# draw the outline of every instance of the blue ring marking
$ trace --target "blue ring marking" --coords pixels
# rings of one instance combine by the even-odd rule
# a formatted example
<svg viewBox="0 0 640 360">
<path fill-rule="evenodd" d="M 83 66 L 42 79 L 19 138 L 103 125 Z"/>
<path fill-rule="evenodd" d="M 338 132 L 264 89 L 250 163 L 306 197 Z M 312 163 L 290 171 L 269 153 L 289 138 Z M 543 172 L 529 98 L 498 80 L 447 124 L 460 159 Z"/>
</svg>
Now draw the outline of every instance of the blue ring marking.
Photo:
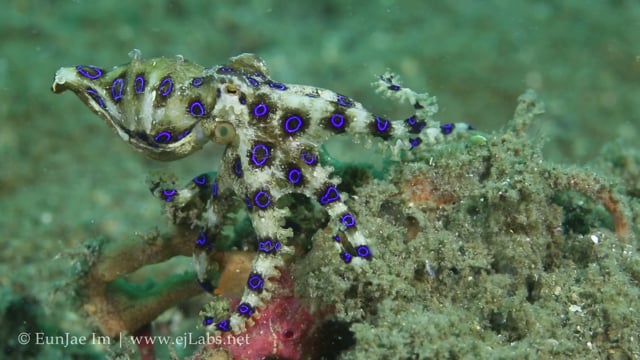
<svg viewBox="0 0 640 360">
<path fill-rule="evenodd" d="M 287 177 L 288 179 L 291 184 L 296 185 L 300 183 L 302 179 L 302 174 L 300 169 L 298 168 L 293 168 L 288 171 Z"/>
<path fill-rule="evenodd" d="M 112 82 L 111 87 L 111 93 L 112 99 L 116 102 L 118 102 L 123 96 L 125 85 L 124 79 L 122 78 L 117 78 Z"/>
<path fill-rule="evenodd" d="M 91 65 L 79 65 L 75 67 L 79 74 L 83 76 L 92 80 L 98 79 L 99 78 L 103 75 L 103 71 L 99 68 L 95 66 Z"/>
<path fill-rule="evenodd" d="M 311 166 L 317 164 L 317 158 L 313 153 L 309 152 L 302 152 L 301 154 L 301 158 L 304 163 Z"/>
<path fill-rule="evenodd" d="M 244 316 L 248 318 L 252 316 L 255 311 L 256 310 L 247 303 L 242 303 L 240 304 L 239 304 L 236 310 L 239 314 Z"/>
<path fill-rule="evenodd" d="M 324 193 L 319 199 L 320 204 L 325 206 L 333 202 L 340 200 L 340 196 L 338 191 L 335 186 L 331 185 L 326 189 Z"/>
<path fill-rule="evenodd" d="M 250 76 L 246 76 L 245 78 L 249 84 L 255 87 L 258 87 L 260 85 L 259 81 L 255 79 L 256 78 Z"/>
<path fill-rule="evenodd" d="M 265 75 L 260 72 L 254 72 L 252 75 L 256 77 L 260 78 L 264 80 L 268 79 L 267 78 Z"/>
<path fill-rule="evenodd" d="M 262 190 L 260 190 L 255 193 L 253 198 L 253 202 L 257 207 L 261 209 L 265 209 L 269 206 L 271 202 L 271 198 L 270 194 L 266 191 Z"/>
<path fill-rule="evenodd" d="M 252 209 L 253 205 L 251 202 L 251 200 L 247 195 L 245 198 L 245 203 L 247 207 L 249 210 Z"/>
<path fill-rule="evenodd" d="M 443 135 L 447 135 L 451 134 L 455 127 L 455 124 L 451 123 L 447 123 L 440 126 L 441 132 Z"/>
<path fill-rule="evenodd" d="M 206 315 L 203 319 L 203 323 L 202 321 L 203 326 L 209 326 L 213 324 L 214 322 L 213 317 L 207 316 Z"/>
<path fill-rule="evenodd" d="M 300 130 L 304 124 L 304 123 L 303 119 L 299 116 L 295 115 L 292 115 L 285 120 L 284 124 L 284 128 L 287 133 L 292 134 L 293 134 Z M 297 121 L 296 125 L 292 128 L 290 127 L 291 125 L 290 121 Z"/>
<path fill-rule="evenodd" d="M 339 242 L 341 242 L 341 237 L 338 235 L 336 235 L 333 237 L 334 241 Z"/>
<path fill-rule="evenodd" d="M 211 189 L 212 191 L 212 197 L 214 197 L 218 195 L 218 183 L 216 182 L 215 181 L 212 185 Z"/>
<path fill-rule="evenodd" d="M 217 329 L 222 332 L 227 332 L 231 331 L 230 323 L 229 319 L 224 319 L 226 320 L 219 321 L 216 325 L 216 329 Z"/>
<path fill-rule="evenodd" d="M 167 76 L 163 78 L 159 86 L 158 87 L 158 92 L 162 97 L 166 97 L 171 94 L 173 87 L 173 83 L 171 78 Z"/>
<path fill-rule="evenodd" d="M 204 82 L 204 78 L 202 77 L 195 77 L 197 78 L 193 78 L 191 84 L 195 87 L 200 87 Z"/>
<path fill-rule="evenodd" d="M 201 102 L 196 100 L 191 103 L 189 107 L 189 111 L 192 116 L 197 117 L 201 117 L 205 115 L 206 111 L 204 106 Z"/>
<path fill-rule="evenodd" d="M 353 107 L 354 105 L 353 101 L 347 97 L 343 95 L 338 95 L 336 101 L 340 106 L 349 107 Z"/>
<path fill-rule="evenodd" d="M 195 184 L 199 186 L 205 186 L 208 180 L 208 176 L 205 174 L 201 174 L 201 175 L 194 177 L 192 180 Z"/>
<path fill-rule="evenodd" d="M 138 75 L 134 80 L 134 92 L 137 94 L 143 93 L 145 89 L 145 80 L 144 76 L 140 75 Z"/>
<path fill-rule="evenodd" d="M 260 292 L 262 291 L 264 286 L 264 282 L 263 277 L 256 273 L 252 273 L 249 277 L 247 281 L 247 285 L 249 289 L 253 291 Z"/>
<path fill-rule="evenodd" d="M 206 247 L 205 251 L 209 252 L 213 249 L 214 245 L 214 242 L 209 239 L 206 234 L 202 229 L 201 231 L 200 229 L 198 238 L 195 241 L 195 246 L 200 248 L 204 248 Z"/>
<path fill-rule="evenodd" d="M 101 108 L 106 109 L 106 105 L 103 100 L 101 96 L 99 95 L 97 91 L 92 88 L 89 88 L 86 90 L 89 95 Z"/>
<path fill-rule="evenodd" d="M 200 246 L 202 247 L 206 245 L 208 241 L 205 233 L 201 230 L 200 230 L 198 238 L 195 240 L 195 244 L 196 246 Z"/>
<path fill-rule="evenodd" d="M 330 119 L 330 122 L 333 127 L 337 129 L 342 129 L 344 126 L 345 122 L 345 118 L 343 114 L 337 113 L 333 113 Z"/>
<path fill-rule="evenodd" d="M 163 131 L 154 136 L 154 141 L 157 143 L 162 144 L 166 144 L 170 142 L 172 138 L 172 136 L 171 132 L 167 131 Z"/>
<path fill-rule="evenodd" d="M 220 66 L 217 70 L 220 72 L 227 72 L 225 73 L 233 72 L 234 70 L 233 68 L 226 66 Z"/>
<path fill-rule="evenodd" d="M 419 121 L 417 120 L 417 116 L 415 114 L 405 120 L 406 124 L 410 127 L 409 133 L 418 134 L 424 129 L 426 125 L 426 121 L 424 120 Z"/>
<path fill-rule="evenodd" d="M 388 140 L 391 136 L 390 132 L 391 128 L 391 123 L 390 121 L 379 116 L 375 116 L 375 126 L 372 122 L 371 127 L 372 135 L 378 137 L 382 138 L 384 140 Z"/>
<path fill-rule="evenodd" d="M 206 292 L 211 293 L 215 290 L 215 286 L 209 280 L 201 281 L 200 280 L 196 278 L 196 280 L 200 287 Z"/>
<path fill-rule="evenodd" d="M 271 252 L 273 246 L 271 240 L 266 240 L 262 241 L 259 241 L 258 243 L 257 250 L 260 252 L 267 253 L 267 254 Z"/>
<path fill-rule="evenodd" d="M 186 129 L 181 133 L 177 135 L 176 140 L 180 140 L 190 134 L 191 130 L 192 129 Z"/>
<path fill-rule="evenodd" d="M 283 91 L 287 89 L 287 87 L 285 84 L 271 81 L 270 79 L 268 82 L 269 87 L 274 88 L 272 89 Z"/>
<path fill-rule="evenodd" d="M 273 241 L 268 239 L 268 240 L 259 241 L 258 244 L 258 248 L 257 250 L 266 254 L 274 254 L 281 250 L 281 243 L 278 241 L 273 242 Z"/>
<path fill-rule="evenodd" d="M 244 176 L 243 175 L 242 165 L 240 160 L 239 158 L 234 162 L 233 166 L 233 170 L 236 175 L 236 176 L 240 177 Z"/>
<path fill-rule="evenodd" d="M 418 146 L 422 143 L 422 139 L 420 138 L 409 138 L 410 143 L 411 147 L 411 149 L 410 150 Z"/>
<path fill-rule="evenodd" d="M 344 251 L 339 254 L 340 258 L 347 264 L 351 262 L 353 256 L 349 253 L 345 251 Z"/>
<path fill-rule="evenodd" d="M 173 197 L 177 195 L 177 190 L 175 189 L 163 189 L 162 191 L 162 195 L 165 201 L 168 202 L 172 202 L 173 198 Z"/>
<path fill-rule="evenodd" d="M 254 164 L 255 166 L 260 167 L 264 165 L 270 157 L 270 153 L 269 149 L 266 145 L 262 144 L 259 143 L 254 146 L 251 153 L 251 160 Z M 263 154 L 257 154 L 258 151 L 262 151 L 265 153 Z M 257 156 L 260 155 L 262 156 Z"/>
<path fill-rule="evenodd" d="M 389 128 L 390 123 L 388 120 L 383 118 L 379 116 L 376 116 L 376 124 L 378 131 L 382 132 L 386 132 Z"/>
<path fill-rule="evenodd" d="M 353 227 L 356 225 L 356 221 L 354 216 L 350 213 L 346 213 L 341 217 L 340 221 L 344 226 L 348 228 Z"/>
<path fill-rule="evenodd" d="M 392 91 L 397 91 L 401 89 L 400 85 L 392 84 L 387 87 L 387 88 Z"/>
<path fill-rule="evenodd" d="M 269 110 L 268 106 L 264 103 L 259 103 L 261 104 L 257 104 L 253 109 L 253 114 L 257 117 L 262 117 L 268 114 Z"/>
<path fill-rule="evenodd" d="M 368 246 L 364 245 L 361 245 L 356 248 L 356 254 L 359 258 L 360 257 L 368 259 L 371 257 L 371 252 Z"/>
</svg>

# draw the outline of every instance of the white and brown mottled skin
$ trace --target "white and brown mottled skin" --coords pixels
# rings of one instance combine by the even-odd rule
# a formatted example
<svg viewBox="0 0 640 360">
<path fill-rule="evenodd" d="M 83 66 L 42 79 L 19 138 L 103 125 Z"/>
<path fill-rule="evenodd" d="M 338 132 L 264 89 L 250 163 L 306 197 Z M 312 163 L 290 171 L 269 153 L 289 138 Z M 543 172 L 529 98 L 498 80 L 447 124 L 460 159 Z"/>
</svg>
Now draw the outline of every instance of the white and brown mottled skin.
<svg viewBox="0 0 640 360">
<path fill-rule="evenodd" d="M 446 135 L 471 129 L 465 123 L 439 125 L 430 118 L 438 110 L 434 98 L 397 85 L 392 74 L 381 75 L 376 85 L 385 95 L 410 102 L 416 112 L 407 120 L 391 121 L 370 113 L 359 103 L 332 91 L 303 85 L 283 84 L 270 79 L 265 63 L 255 55 L 245 54 L 233 58 L 224 66 L 206 68 L 181 58 L 159 58 L 144 60 L 137 49 L 130 53 L 132 62 L 107 70 L 88 65 L 58 69 L 52 89 L 56 93 L 71 90 L 135 149 L 154 159 L 170 161 L 184 157 L 199 149 L 210 140 L 227 145 L 216 180 L 204 175 L 194 178 L 193 184 L 183 189 L 155 189 L 166 202 L 186 202 L 206 189 L 209 195 L 202 218 L 195 224 L 203 229 L 195 244 L 194 261 L 198 281 L 208 292 L 213 290 L 210 277 L 209 255 L 214 249 L 212 237 L 220 231 L 220 223 L 227 210 L 217 199 L 223 194 L 231 194 L 244 200 L 259 243 L 256 256 L 240 304 L 230 316 L 216 321 L 210 316 L 205 317 L 204 326 L 217 331 L 242 332 L 248 322 L 269 298 L 273 278 L 279 276 L 278 268 L 285 264 L 281 255 L 292 252 L 286 241 L 292 236 L 291 229 L 282 227 L 289 210 L 273 206 L 281 197 L 293 193 L 301 193 L 316 201 L 327 210 L 336 231 L 335 244 L 343 262 L 357 264 L 373 258 L 368 241 L 357 226 L 357 216 L 349 211 L 337 189 L 340 180 L 331 176 L 334 169 L 320 162 L 320 146 L 333 135 L 344 133 L 368 139 L 378 137 L 396 153 L 441 140 Z"/>
</svg>

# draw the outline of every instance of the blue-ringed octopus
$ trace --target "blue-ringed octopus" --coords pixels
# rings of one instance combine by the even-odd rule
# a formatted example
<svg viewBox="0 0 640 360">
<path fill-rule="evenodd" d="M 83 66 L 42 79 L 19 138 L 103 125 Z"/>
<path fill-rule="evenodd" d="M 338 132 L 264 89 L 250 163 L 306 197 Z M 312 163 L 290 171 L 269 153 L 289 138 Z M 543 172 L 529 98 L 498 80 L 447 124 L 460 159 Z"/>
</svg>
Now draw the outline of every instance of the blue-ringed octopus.
<svg viewBox="0 0 640 360">
<path fill-rule="evenodd" d="M 354 214 L 344 202 L 345 194 L 338 190 L 339 178 L 332 176 L 333 168 L 322 162 L 320 147 L 330 138 L 344 133 L 370 144 L 375 137 L 383 147 L 390 148 L 394 154 L 415 152 L 456 133 L 462 133 L 474 128 L 464 123 L 439 124 L 432 117 L 438 109 L 434 98 L 401 86 L 394 74 L 386 72 L 373 84 L 382 94 L 400 101 L 407 101 L 413 106 L 413 114 L 404 120 L 391 120 L 366 110 L 361 104 L 342 94 L 311 86 L 287 84 L 271 79 L 264 61 L 252 54 L 243 54 L 232 58 L 224 65 L 205 68 L 182 57 L 143 59 L 139 50 L 132 50 L 130 63 L 106 69 L 91 64 L 58 69 L 52 89 L 56 94 L 70 89 L 95 113 L 101 117 L 127 143 L 150 158 L 166 161 L 180 159 L 196 151 L 210 140 L 226 146 L 216 178 L 206 174 L 195 176 L 186 188 L 156 188 L 155 193 L 167 202 L 185 202 L 204 193 L 207 197 L 206 208 L 194 225 L 201 229 L 194 243 L 193 258 L 197 281 L 204 290 L 213 292 L 210 257 L 215 250 L 215 236 L 221 232 L 221 221 L 227 210 L 219 198 L 224 195 L 239 197 L 244 202 L 257 237 L 257 252 L 239 305 L 223 318 L 205 315 L 203 323 L 208 330 L 240 333 L 268 300 L 273 279 L 279 276 L 279 268 L 284 265 L 283 255 L 294 252 L 288 242 L 293 230 L 283 226 L 290 210 L 275 206 L 279 199 L 289 194 L 300 193 L 316 201 L 329 214 L 337 254 L 344 263 L 357 266 L 373 259 L 375 242 L 358 225 L 358 217 L 366 214 Z"/>
</svg>

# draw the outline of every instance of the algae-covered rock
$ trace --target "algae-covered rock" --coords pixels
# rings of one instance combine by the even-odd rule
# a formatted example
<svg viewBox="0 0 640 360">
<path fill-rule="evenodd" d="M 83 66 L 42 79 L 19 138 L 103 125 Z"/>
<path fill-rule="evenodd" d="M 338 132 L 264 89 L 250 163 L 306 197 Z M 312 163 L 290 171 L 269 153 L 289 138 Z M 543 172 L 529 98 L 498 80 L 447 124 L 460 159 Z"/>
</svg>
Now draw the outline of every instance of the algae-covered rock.
<svg viewBox="0 0 640 360">
<path fill-rule="evenodd" d="M 586 169 L 549 163 L 542 160 L 540 143 L 531 140 L 526 133 L 529 124 L 540 111 L 541 103 L 530 91 L 522 97 L 514 118 L 502 132 L 482 137 L 487 141 L 466 141 L 435 146 L 425 159 L 399 164 L 382 180 L 373 180 L 358 189 L 350 204 L 361 216 L 359 225 L 372 240 L 373 261 L 359 268 L 346 267 L 332 256 L 331 235 L 325 232 L 316 233 L 313 249 L 300 264 L 299 290 L 320 307 L 335 305 L 337 320 L 349 322 L 356 341 L 354 347 L 341 355 L 346 359 L 397 358 L 638 358 L 640 347 L 637 339 L 640 322 L 638 311 L 640 258 L 627 198 L 619 192 L 611 180 Z"/>
</svg>

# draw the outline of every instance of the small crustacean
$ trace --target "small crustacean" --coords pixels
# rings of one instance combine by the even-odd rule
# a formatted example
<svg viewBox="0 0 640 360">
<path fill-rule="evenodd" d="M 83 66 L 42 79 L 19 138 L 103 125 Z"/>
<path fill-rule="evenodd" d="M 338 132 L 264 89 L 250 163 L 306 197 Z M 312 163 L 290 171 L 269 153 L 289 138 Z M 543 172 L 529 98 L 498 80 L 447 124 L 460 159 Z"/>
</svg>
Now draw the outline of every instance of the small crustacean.
<svg viewBox="0 0 640 360">
<path fill-rule="evenodd" d="M 127 142 L 147 156 L 159 160 L 174 160 L 189 155 L 211 140 L 226 146 L 218 176 L 202 175 L 193 178 L 192 183 L 184 189 L 166 188 L 154 189 L 158 196 L 168 202 L 183 202 L 206 193 L 206 207 L 195 225 L 201 228 L 200 235 L 194 242 L 194 260 L 198 283 L 210 293 L 215 289 L 211 279 L 210 256 L 215 249 L 214 238 L 220 233 L 222 219 L 227 211 L 221 196 L 236 196 L 244 201 L 258 239 L 257 252 L 240 303 L 230 316 L 220 319 L 205 315 L 204 326 L 212 330 L 240 332 L 269 297 L 273 279 L 279 275 L 278 268 L 284 265 L 283 254 L 293 253 L 287 243 L 293 232 L 283 225 L 290 210 L 274 206 L 281 197 L 294 193 L 304 194 L 326 209 L 335 232 L 334 241 L 340 257 L 345 263 L 358 264 L 373 258 L 368 239 L 358 227 L 358 215 L 350 211 L 337 187 L 339 179 L 331 176 L 333 169 L 320 161 L 320 146 L 330 138 L 341 133 L 380 139 L 395 151 L 413 152 L 454 133 L 468 131 L 471 127 L 463 123 L 439 125 L 430 118 L 438 110 L 434 98 L 414 92 L 399 85 L 390 73 L 378 78 L 377 86 L 385 95 L 409 101 L 416 112 L 406 120 L 393 121 L 371 113 L 350 98 L 326 89 L 281 83 L 270 79 L 265 63 L 255 55 L 245 54 L 231 58 L 227 65 L 205 68 L 180 57 L 143 60 L 139 51 L 134 49 L 131 53 L 132 62 L 107 70 L 89 64 L 57 70 L 53 87 L 55 93 L 71 90 Z"/>
</svg>

